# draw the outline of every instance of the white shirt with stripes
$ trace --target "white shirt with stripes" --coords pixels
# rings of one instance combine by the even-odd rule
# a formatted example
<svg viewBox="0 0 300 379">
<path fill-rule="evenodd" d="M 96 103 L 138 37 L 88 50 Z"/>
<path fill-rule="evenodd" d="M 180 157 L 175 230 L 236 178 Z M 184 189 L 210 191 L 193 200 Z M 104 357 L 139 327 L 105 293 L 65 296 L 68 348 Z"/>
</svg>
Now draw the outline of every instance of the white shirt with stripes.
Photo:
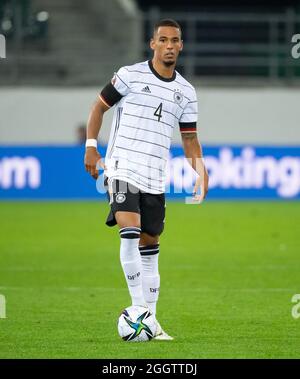
<svg viewBox="0 0 300 379">
<path fill-rule="evenodd" d="M 111 83 L 119 95 L 114 112 L 112 127 L 106 154 L 105 163 L 107 167 L 105 174 L 109 179 L 117 179 L 125 181 L 148 193 L 156 194 L 165 193 L 166 166 L 174 128 L 179 126 L 181 133 L 187 133 L 196 132 L 196 125 L 198 113 L 196 93 L 194 87 L 175 70 L 172 78 L 168 79 L 162 77 L 154 70 L 151 60 L 120 68 L 113 78 Z M 114 105 L 103 90 L 99 97 L 109 106 Z"/>
</svg>

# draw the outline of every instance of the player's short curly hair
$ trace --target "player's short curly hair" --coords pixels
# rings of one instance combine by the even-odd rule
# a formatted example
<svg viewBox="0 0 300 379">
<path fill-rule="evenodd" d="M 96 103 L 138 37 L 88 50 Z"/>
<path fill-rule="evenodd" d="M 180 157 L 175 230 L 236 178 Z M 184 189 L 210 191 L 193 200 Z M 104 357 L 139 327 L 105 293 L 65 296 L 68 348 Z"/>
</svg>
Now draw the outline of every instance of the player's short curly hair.
<svg viewBox="0 0 300 379">
<path fill-rule="evenodd" d="M 159 27 L 164 26 L 169 26 L 174 27 L 179 29 L 181 34 L 182 34 L 182 30 L 180 24 L 176 21 L 172 19 L 163 19 L 161 20 L 160 20 L 154 24 L 153 33 L 154 34 L 156 33 Z"/>
</svg>

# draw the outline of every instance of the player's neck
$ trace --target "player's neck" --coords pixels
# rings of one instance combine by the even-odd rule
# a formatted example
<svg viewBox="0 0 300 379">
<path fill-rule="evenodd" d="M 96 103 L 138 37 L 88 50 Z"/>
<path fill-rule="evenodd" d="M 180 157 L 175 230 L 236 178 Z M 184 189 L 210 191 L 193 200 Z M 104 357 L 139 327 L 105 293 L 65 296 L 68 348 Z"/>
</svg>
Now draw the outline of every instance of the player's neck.
<svg viewBox="0 0 300 379">
<path fill-rule="evenodd" d="M 169 79 L 170 79 L 173 77 L 175 68 L 175 62 L 173 65 L 169 66 L 164 65 L 164 63 L 160 62 L 154 58 L 152 60 L 152 64 L 154 69 L 158 74 L 164 78 Z"/>
</svg>

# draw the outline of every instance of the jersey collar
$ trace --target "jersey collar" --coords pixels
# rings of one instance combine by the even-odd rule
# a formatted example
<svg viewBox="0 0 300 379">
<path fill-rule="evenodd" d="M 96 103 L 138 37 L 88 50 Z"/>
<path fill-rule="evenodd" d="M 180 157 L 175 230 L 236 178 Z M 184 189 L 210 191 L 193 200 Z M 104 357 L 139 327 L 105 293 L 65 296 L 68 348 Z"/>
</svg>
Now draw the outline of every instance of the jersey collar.
<svg viewBox="0 0 300 379">
<path fill-rule="evenodd" d="M 174 80 L 175 80 L 176 76 L 176 72 L 175 69 L 171 78 L 166 78 L 162 76 L 154 69 L 153 65 L 152 60 L 148 60 L 148 64 L 150 69 L 155 76 L 159 79 L 166 82 L 170 82 Z"/>
</svg>

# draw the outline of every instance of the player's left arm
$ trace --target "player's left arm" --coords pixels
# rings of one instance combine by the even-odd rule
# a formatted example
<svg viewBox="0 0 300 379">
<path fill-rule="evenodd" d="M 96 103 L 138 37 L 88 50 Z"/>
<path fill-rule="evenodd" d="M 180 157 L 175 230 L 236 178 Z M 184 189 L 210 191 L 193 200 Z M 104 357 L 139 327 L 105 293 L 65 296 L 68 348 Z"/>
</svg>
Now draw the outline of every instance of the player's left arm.
<svg viewBox="0 0 300 379">
<path fill-rule="evenodd" d="M 200 143 L 196 132 L 184 132 L 186 133 L 181 133 L 183 145 L 185 156 L 188 161 L 192 167 L 197 173 L 199 175 L 197 179 L 195 184 L 193 193 L 196 199 L 200 202 L 205 198 L 208 191 L 208 185 L 209 179 L 207 171 L 204 162 L 201 144 Z M 198 187 L 201 191 L 200 195 L 197 195 Z"/>
</svg>

